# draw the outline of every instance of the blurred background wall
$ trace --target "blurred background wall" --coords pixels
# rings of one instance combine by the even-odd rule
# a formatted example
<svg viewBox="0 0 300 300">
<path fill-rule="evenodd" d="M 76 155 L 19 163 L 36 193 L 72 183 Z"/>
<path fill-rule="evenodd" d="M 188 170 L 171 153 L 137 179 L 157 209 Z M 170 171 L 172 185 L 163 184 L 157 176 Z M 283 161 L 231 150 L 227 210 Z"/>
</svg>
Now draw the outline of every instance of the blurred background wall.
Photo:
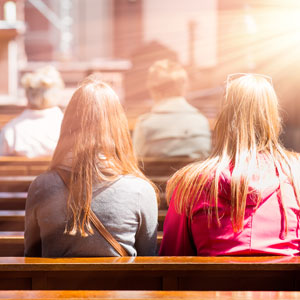
<svg viewBox="0 0 300 300">
<path fill-rule="evenodd" d="M 67 86 L 64 106 L 68 102 L 69 96 L 81 79 L 92 72 L 97 71 L 102 73 L 104 80 L 110 82 L 117 91 L 129 113 L 138 114 L 150 108 L 151 100 L 147 92 L 145 83 L 148 66 L 155 60 L 166 57 L 178 60 L 187 68 L 190 80 L 187 98 L 210 118 L 216 118 L 222 97 L 222 90 L 227 74 L 237 72 L 247 72 L 262 73 L 272 76 L 274 86 L 279 96 L 285 126 L 284 143 L 289 147 L 300 150 L 299 92 L 300 70 L 300 5 L 299 0 L 188 0 L 17 0 L 8 1 L 0 0 L 0 104 L 24 105 L 24 94 L 19 83 L 21 75 L 42 65 L 51 63 L 61 71 Z"/>
</svg>

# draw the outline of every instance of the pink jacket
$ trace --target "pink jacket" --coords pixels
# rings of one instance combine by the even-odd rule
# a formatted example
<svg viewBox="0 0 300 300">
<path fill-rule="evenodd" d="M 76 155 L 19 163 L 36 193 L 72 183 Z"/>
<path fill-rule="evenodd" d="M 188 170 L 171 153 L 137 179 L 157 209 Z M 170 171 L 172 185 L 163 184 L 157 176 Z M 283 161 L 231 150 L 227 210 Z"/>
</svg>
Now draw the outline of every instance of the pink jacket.
<svg viewBox="0 0 300 300">
<path fill-rule="evenodd" d="M 263 166 L 260 179 L 254 177 L 250 183 L 244 222 L 244 230 L 238 233 L 234 233 L 232 227 L 230 217 L 230 183 L 231 173 L 229 169 L 223 173 L 220 181 L 219 202 L 218 206 L 221 225 L 219 228 L 214 217 L 210 229 L 208 225 L 206 211 L 204 208 L 209 204 L 206 196 L 202 195 L 193 210 L 193 218 L 191 220 L 184 215 L 176 213 L 172 197 L 170 205 L 164 224 L 164 233 L 159 255 L 171 256 L 190 255 L 208 256 L 229 255 L 299 255 L 300 248 L 299 225 L 300 210 L 295 197 L 293 189 L 287 178 L 283 178 L 283 183 L 281 187 L 282 197 L 281 199 L 279 184 L 279 179 L 273 164 L 268 160 L 262 159 Z M 288 230 L 287 235 L 284 237 L 284 215 L 280 203 L 281 201 L 285 205 L 287 218 Z M 262 197 L 261 202 L 256 209 L 257 190 L 262 191 Z"/>
</svg>

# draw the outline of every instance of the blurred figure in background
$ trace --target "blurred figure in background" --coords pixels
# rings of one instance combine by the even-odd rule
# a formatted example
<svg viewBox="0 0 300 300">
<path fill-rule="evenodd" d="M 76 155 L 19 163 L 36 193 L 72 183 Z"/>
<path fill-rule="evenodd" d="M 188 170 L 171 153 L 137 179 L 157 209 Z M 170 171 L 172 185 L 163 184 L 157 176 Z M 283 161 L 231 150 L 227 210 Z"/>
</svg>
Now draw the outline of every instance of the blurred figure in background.
<svg viewBox="0 0 300 300">
<path fill-rule="evenodd" d="M 59 102 L 60 92 L 64 87 L 64 83 L 58 71 L 53 66 L 46 66 L 33 73 L 28 73 L 23 76 L 21 80 L 21 85 L 25 88 L 28 104 L 28 108 L 23 111 L 20 115 L 6 124 L 1 131 L 0 138 L 0 155 L 5 156 L 24 156 L 28 157 L 51 156 L 56 146 L 59 136 L 63 114 L 61 110 L 56 106 Z"/>
<path fill-rule="evenodd" d="M 185 156 L 195 158 L 205 158 L 209 155 L 211 147 L 211 135 L 208 120 L 194 107 L 188 103 L 184 97 L 187 83 L 187 72 L 176 62 L 165 59 L 157 61 L 150 67 L 148 78 L 148 87 L 151 95 L 155 103 L 150 113 L 141 116 L 136 125 L 133 135 L 133 141 L 136 152 L 139 157 L 158 157 Z"/>
</svg>

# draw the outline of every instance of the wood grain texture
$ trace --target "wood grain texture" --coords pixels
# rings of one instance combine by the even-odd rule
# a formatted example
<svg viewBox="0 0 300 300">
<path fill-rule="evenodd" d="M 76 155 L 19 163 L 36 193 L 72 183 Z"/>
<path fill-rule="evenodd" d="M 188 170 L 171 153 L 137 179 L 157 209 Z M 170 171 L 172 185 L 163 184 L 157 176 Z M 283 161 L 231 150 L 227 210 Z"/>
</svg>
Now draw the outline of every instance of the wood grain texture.
<svg viewBox="0 0 300 300">
<path fill-rule="evenodd" d="M 125 257 L 81 258 L 35 258 L 13 257 L 0 257 L 0 289 L 4 290 L 11 289 L 90 290 L 175 290 L 237 290 L 278 291 L 282 290 L 293 291 L 300 289 L 300 257 L 265 257 Z"/>
<path fill-rule="evenodd" d="M 142 270 L 147 266 L 148 270 L 166 270 L 171 271 L 175 269 L 184 271 L 203 270 L 210 270 L 214 271 L 223 270 L 262 270 L 275 271 L 280 270 L 295 271 L 300 270 L 300 257 L 296 256 L 254 256 L 236 257 L 232 256 L 216 257 L 200 257 L 192 256 L 162 257 L 108 257 L 86 258 L 42 258 L 20 257 L 0 257 L 0 271 L 9 271 L 21 269 L 30 271 L 39 270 L 43 271 L 48 270 L 107 270 Z"/>
<path fill-rule="evenodd" d="M 300 292 L 255 292 L 251 291 L 243 292 L 231 292 L 233 291 L 225 292 L 215 291 L 207 292 L 179 291 L 2 291 L 0 294 L 0 299 L 64 299 L 68 298 L 79 299 L 114 299 L 118 300 L 125 299 L 166 299 L 193 299 L 210 300 L 214 299 L 219 300 L 265 300 L 267 299 L 288 300 L 300 299 Z"/>
<path fill-rule="evenodd" d="M 35 178 L 37 176 L 0 176 L 0 192 L 15 192 L 13 193 L 20 192 L 27 192 L 29 187 L 31 183 Z"/>
<path fill-rule="evenodd" d="M 11 192 L 0 192 L 0 209 L 3 210 L 25 210 L 25 206 L 27 195 L 27 193 L 25 192 L 15 192 L 17 193 Z"/>
</svg>

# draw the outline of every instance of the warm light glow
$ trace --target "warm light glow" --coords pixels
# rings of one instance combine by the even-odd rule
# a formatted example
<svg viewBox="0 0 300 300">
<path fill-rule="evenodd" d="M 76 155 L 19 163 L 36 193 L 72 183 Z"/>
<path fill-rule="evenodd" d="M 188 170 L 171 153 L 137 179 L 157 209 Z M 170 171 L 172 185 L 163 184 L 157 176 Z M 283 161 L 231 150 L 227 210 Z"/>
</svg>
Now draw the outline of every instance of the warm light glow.
<svg viewBox="0 0 300 300">
<path fill-rule="evenodd" d="M 4 18 L 8 23 L 12 23 L 16 22 L 17 19 L 16 14 L 16 5 L 14 1 L 7 1 L 4 5 Z"/>
</svg>

